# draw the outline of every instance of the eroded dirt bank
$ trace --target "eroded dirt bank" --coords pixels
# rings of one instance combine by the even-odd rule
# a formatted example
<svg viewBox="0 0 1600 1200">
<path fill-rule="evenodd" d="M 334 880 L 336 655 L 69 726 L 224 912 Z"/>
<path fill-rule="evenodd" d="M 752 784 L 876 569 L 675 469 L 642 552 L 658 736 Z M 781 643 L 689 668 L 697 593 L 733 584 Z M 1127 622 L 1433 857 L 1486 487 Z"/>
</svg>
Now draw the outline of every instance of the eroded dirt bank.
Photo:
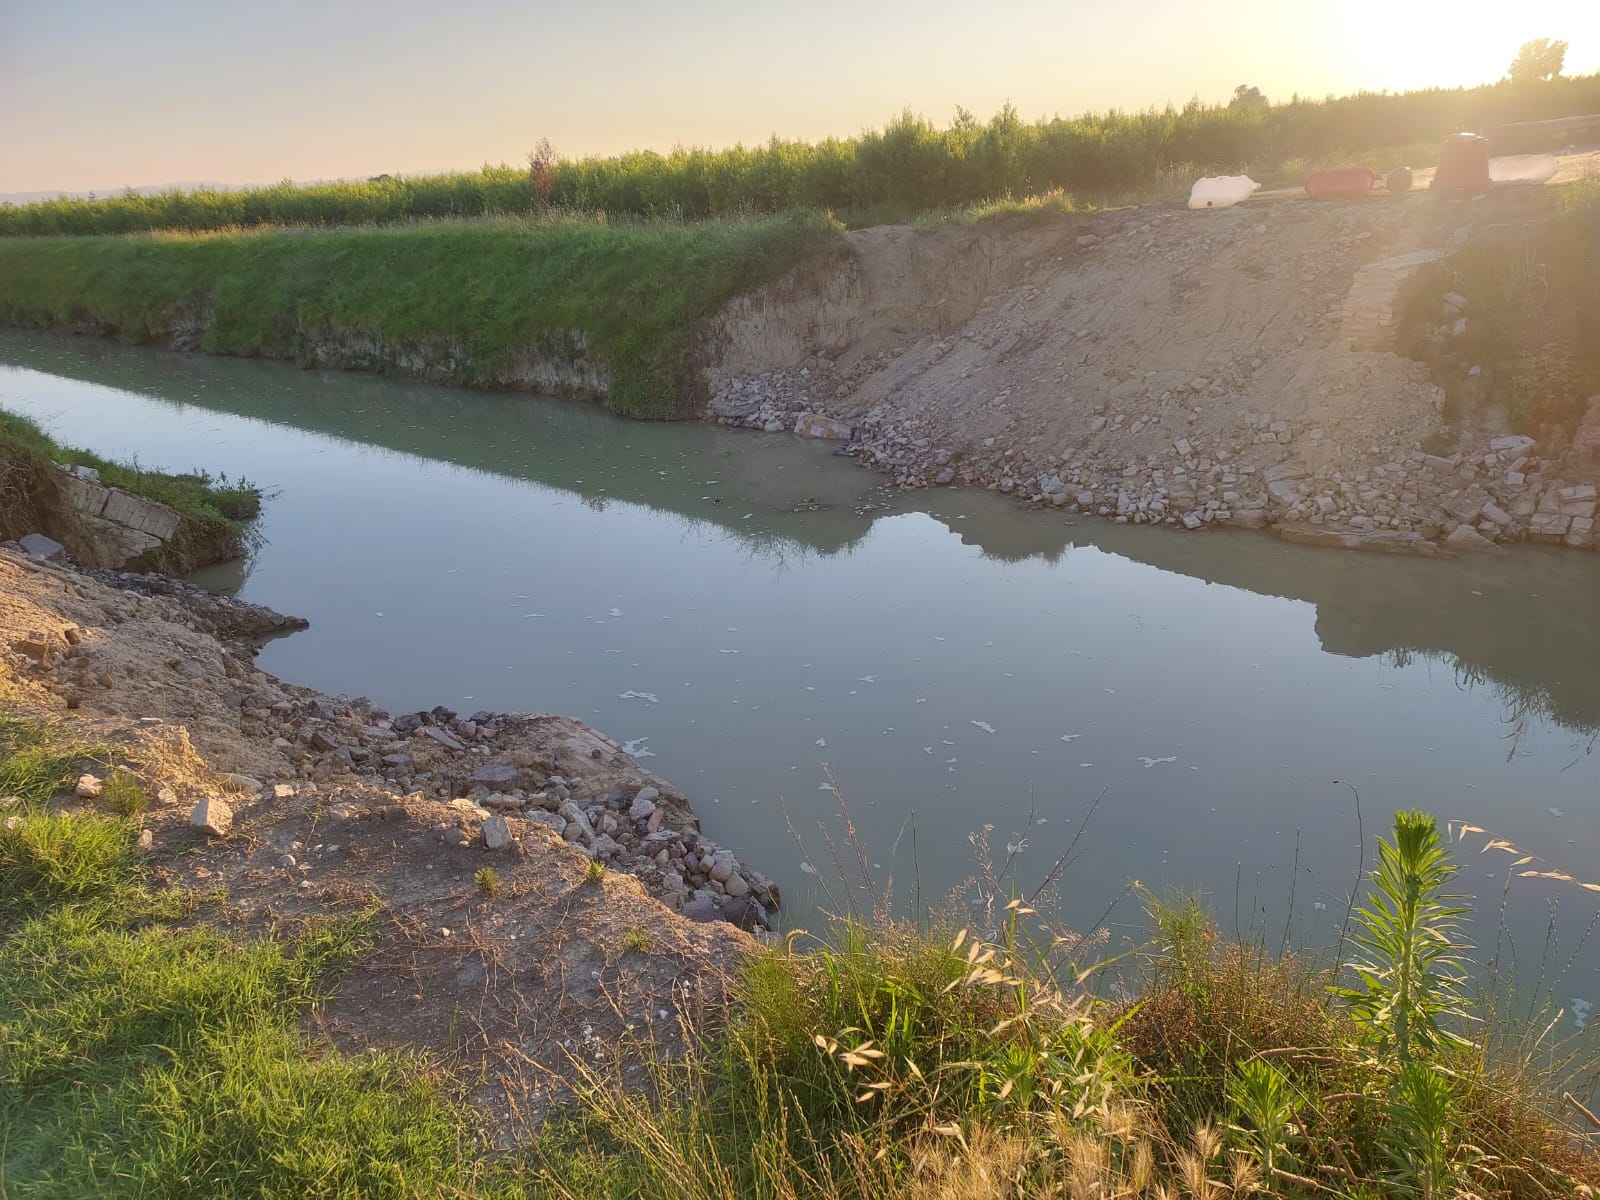
<svg viewBox="0 0 1600 1200">
<path fill-rule="evenodd" d="M 250 937 L 377 905 L 376 944 L 317 1013 L 325 1032 L 343 1047 L 405 1047 L 435 1054 L 465 1083 L 501 1141 L 540 1119 L 577 1057 L 592 1062 L 626 1056 L 636 1037 L 672 1045 L 684 1010 L 702 1018 L 722 1004 L 729 977 L 778 898 L 772 884 L 700 835 L 687 799 L 584 723 L 564 717 L 515 714 L 386 714 L 365 700 L 330 696 L 282 682 L 253 666 L 249 640 L 283 629 L 289 619 L 155 576 L 91 576 L 0 547 L 0 706 L 62 723 L 86 743 L 118 745 L 149 798 L 140 845 L 163 876 L 215 898 L 203 917 Z M 95 807 L 105 771 L 97 770 L 59 804 L 68 811 Z"/>
<path fill-rule="evenodd" d="M 1293 539 L 1407 550 L 1480 550 L 1523 538 L 1593 548 L 1597 463 L 1563 440 L 1544 445 L 1508 432 L 1502 415 L 1458 423 L 1425 365 L 1400 356 L 1393 336 L 1406 286 L 1420 267 L 1480 237 L 1511 236 L 1539 216 L 1542 189 L 1523 188 L 1459 203 L 1426 194 L 1319 204 L 1292 198 L 1260 198 L 1230 210 L 1194 212 L 1172 206 L 949 229 L 876 228 L 849 235 L 850 252 L 807 266 L 729 306 L 711 336 L 707 360 L 708 416 L 724 423 L 832 437 L 906 487 L 977 484 L 1045 505 L 1137 524 L 1272 526 Z M 1445 325 L 1475 317 L 1446 298 L 1436 318 Z M 1600 402 L 1591 414 L 1600 438 Z"/>
</svg>

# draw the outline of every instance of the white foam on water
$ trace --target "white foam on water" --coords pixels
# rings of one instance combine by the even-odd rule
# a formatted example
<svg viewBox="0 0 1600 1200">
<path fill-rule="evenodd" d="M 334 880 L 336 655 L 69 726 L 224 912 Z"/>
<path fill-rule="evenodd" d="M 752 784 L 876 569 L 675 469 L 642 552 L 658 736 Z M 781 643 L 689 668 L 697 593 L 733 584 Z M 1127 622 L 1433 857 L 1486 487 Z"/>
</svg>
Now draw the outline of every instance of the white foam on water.
<svg viewBox="0 0 1600 1200">
<path fill-rule="evenodd" d="M 1141 763 L 1144 767 L 1149 768 L 1156 765 L 1168 763 L 1173 763 L 1177 761 L 1176 756 L 1151 757 L 1142 756 L 1138 756 Z"/>
<path fill-rule="evenodd" d="M 1575 1027 L 1580 1030 L 1585 1028 L 1593 1007 L 1592 1002 L 1580 997 L 1573 997 L 1570 1006 L 1573 1014 Z"/>
<path fill-rule="evenodd" d="M 1065 734 L 1060 736 L 1059 740 L 1065 743 L 1069 743 L 1082 737 L 1084 735 L 1078 734 Z"/>
<path fill-rule="evenodd" d="M 654 693 L 630 690 L 618 695 L 620 699 L 641 699 L 653 704 L 659 702 L 658 698 Z"/>
<path fill-rule="evenodd" d="M 641 737 L 622 742 L 622 748 L 625 753 L 636 759 L 656 756 L 653 751 L 649 750 L 645 744 L 649 739 L 645 737 Z"/>
<path fill-rule="evenodd" d="M 973 720 L 969 723 L 987 733 L 992 735 L 996 733 L 995 727 L 985 721 Z"/>
<path fill-rule="evenodd" d="M 619 607 L 614 607 L 609 610 L 609 615 L 613 617 L 621 617 L 623 614 Z"/>
</svg>

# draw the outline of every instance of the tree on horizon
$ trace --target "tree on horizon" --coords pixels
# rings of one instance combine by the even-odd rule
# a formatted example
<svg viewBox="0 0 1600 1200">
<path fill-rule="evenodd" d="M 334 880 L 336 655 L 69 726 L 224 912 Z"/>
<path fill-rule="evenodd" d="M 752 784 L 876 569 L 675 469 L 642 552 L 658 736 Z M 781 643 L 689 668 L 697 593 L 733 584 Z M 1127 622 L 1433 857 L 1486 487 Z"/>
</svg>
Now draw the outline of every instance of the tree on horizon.
<svg viewBox="0 0 1600 1200">
<path fill-rule="evenodd" d="M 1510 82 L 1517 84 L 1551 80 L 1561 75 L 1568 44 L 1565 40 L 1553 40 L 1549 38 L 1536 38 L 1523 43 L 1508 69 L 1507 76 Z"/>
</svg>

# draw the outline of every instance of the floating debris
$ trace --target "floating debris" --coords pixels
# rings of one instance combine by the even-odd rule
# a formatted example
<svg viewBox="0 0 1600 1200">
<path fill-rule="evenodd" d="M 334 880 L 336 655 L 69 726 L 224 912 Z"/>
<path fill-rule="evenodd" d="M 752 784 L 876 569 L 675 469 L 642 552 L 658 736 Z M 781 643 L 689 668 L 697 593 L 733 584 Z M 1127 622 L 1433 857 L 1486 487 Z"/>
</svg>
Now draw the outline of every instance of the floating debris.
<svg viewBox="0 0 1600 1200">
<path fill-rule="evenodd" d="M 609 615 L 613 617 L 621 617 L 623 614 L 619 607 L 612 607 L 609 611 Z"/>
<path fill-rule="evenodd" d="M 984 721 L 972 720 L 970 724 L 991 735 L 996 733 L 995 728 L 990 724 Z"/>
<path fill-rule="evenodd" d="M 1078 734 L 1062 734 L 1059 739 L 1066 744 L 1079 739 L 1084 735 Z"/>
<path fill-rule="evenodd" d="M 659 702 L 658 698 L 654 693 L 630 690 L 618 695 L 620 699 L 641 699 L 653 704 Z"/>
<path fill-rule="evenodd" d="M 1574 997 L 1571 1002 L 1571 1006 L 1575 1027 L 1580 1030 L 1585 1028 L 1593 1006 L 1591 1002 L 1580 997 Z"/>
<path fill-rule="evenodd" d="M 1138 756 L 1141 763 L 1144 767 L 1149 768 L 1159 764 L 1172 763 L 1177 761 L 1176 756 L 1151 757 L 1142 756 Z"/>
</svg>

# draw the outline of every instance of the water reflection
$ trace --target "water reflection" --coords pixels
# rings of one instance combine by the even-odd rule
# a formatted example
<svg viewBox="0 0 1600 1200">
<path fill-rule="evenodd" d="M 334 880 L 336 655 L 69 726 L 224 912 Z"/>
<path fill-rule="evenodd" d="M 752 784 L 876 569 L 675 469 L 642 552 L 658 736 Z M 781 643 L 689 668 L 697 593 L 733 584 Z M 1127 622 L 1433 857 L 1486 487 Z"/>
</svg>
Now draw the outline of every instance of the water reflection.
<svg viewBox="0 0 1600 1200">
<path fill-rule="evenodd" d="M 1076 547 L 1089 547 L 1208 583 L 1315 605 L 1315 633 L 1324 652 L 1359 659 L 1380 657 L 1401 670 L 1422 657 L 1446 664 L 1464 689 L 1489 688 L 1503 706 L 1511 748 L 1530 721 L 1552 721 L 1587 734 L 1600 728 L 1600 558 L 1529 546 L 1507 556 L 1450 562 L 1310 550 L 1231 530 L 1198 537 L 1045 514 L 1022 517 L 1008 503 L 983 494 L 940 492 L 900 498 L 883 493 L 877 478 L 835 457 L 829 444 L 688 425 L 643 426 L 619 420 L 592 405 L 450 390 L 351 374 L 133 349 L 105 341 L 7 335 L 0 343 L 0 362 L 145 395 L 162 406 L 236 415 L 568 492 L 597 514 L 621 501 L 721 529 L 750 556 L 782 574 L 815 555 L 834 556 L 860 546 L 877 518 L 923 510 L 991 560 L 1058 564 Z M 244 584 L 243 565 L 208 572 L 207 585 L 233 591 Z"/>
</svg>

